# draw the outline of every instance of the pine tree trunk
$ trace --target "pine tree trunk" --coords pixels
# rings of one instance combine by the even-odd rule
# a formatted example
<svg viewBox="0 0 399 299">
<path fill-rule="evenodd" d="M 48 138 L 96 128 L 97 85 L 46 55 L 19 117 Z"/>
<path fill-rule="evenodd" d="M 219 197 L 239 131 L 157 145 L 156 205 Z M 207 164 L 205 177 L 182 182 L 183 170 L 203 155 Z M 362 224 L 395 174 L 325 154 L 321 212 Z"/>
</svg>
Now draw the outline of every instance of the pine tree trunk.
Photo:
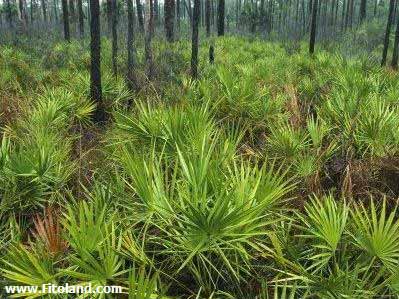
<svg viewBox="0 0 399 299">
<path fill-rule="evenodd" d="M 218 0 L 218 9 L 217 14 L 218 12 L 217 23 L 217 28 L 218 36 L 223 36 L 225 32 L 225 0 Z"/>
<path fill-rule="evenodd" d="M 90 0 L 90 9 L 91 21 L 90 25 L 91 39 L 90 45 L 91 53 L 90 80 L 90 95 L 93 102 L 97 103 L 96 109 L 93 115 L 93 121 L 100 124 L 106 121 L 106 114 L 103 100 L 102 99 L 101 74 L 101 52 L 100 19 L 100 9 L 99 0 Z"/>
<path fill-rule="evenodd" d="M 198 57 L 199 41 L 198 34 L 199 36 L 199 32 L 200 10 L 200 0 L 194 0 L 193 20 L 192 25 L 192 43 L 191 64 L 191 74 L 193 79 L 196 79 L 198 76 Z"/>
<path fill-rule="evenodd" d="M 366 17 L 367 1 L 365 0 L 361 0 L 360 5 L 359 18 L 359 22 L 361 25 L 364 21 Z"/>
<path fill-rule="evenodd" d="M 134 47 L 134 19 L 133 4 L 132 0 L 127 0 L 128 27 L 127 30 L 127 83 L 130 90 L 136 90 L 137 86 L 135 74 Z M 129 105 L 132 104 L 130 100 Z"/>
<path fill-rule="evenodd" d="M 12 9 L 10 0 L 6 0 L 7 8 L 7 17 L 9 28 L 12 29 L 14 27 L 13 24 Z"/>
<path fill-rule="evenodd" d="M 314 52 L 316 35 L 317 18 L 318 4 L 318 0 L 313 0 L 312 9 L 311 29 L 310 37 L 309 52 L 311 54 L 315 53 Z"/>
<path fill-rule="evenodd" d="M 174 0 L 165 0 L 164 4 L 165 16 L 165 28 L 166 38 L 168 42 L 173 42 L 174 38 L 174 20 L 175 4 Z"/>
<path fill-rule="evenodd" d="M 397 20 L 395 36 L 394 47 L 393 51 L 393 55 L 391 63 L 392 68 L 396 70 L 398 69 L 399 45 L 399 16 L 397 16 Z"/>
<path fill-rule="evenodd" d="M 153 13 L 154 27 L 155 30 L 156 25 L 158 25 L 159 19 L 159 13 L 158 4 L 158 0 L 153 0 Z"/>
<path fill-rule="evenodd" d="M 145 24 L 146 22 L 145 31 L 145 57 L 147 69 L 147 76 L 149 80 L 152 80 L 153 74 L 153 59 L 152 48 L 151 44 L 153 31 L 153 0 L 146 0 L 145 11 Z"/>
<path fill-rule="evenodd" d="M 69 22 L 69 18 L 68 5 L 67 0 L 62 0 L 63 21 L 64 33 L 64 37 L 66 41 L 70 42 L 70 33 Z"/>
<path fill-rule="evenodd" d="M 75 23 L 76 19 L 76 15 L 75 10 L 74 0 L 69 0 L 69 9 L 70 25 L 72 35 L 74 35 L 74 34 L 76 30 Z"/>
<path fill-rule="evenodd" d="M 55 23 L 58 23 L 58 4 L 57 0 L 54 0 L 53 4 L 54 6 L 54 15 Z"/>
<path fill-rule="evenodd" d="M 22 27 L 23 32 L 26 33 L 27 25 L 27 19 L 25 11 L 24 1 L 23 0 L 19 0 L 18 2 L 18 6 L 19 16 Z"/>
<path fill-rule="evenodd" d="M 136 5 L 138 20 L 139 25 L 140 29 L 140 30 L 143 34 L 145 30 L 144 27 L 144 22 L 143 11 L 143 7 L 140 1 L 141 0 L 136 0 Z"/>
<path fill-rule="evenodd" d="M 84 17 L 82 4 L 82 0 L 77 0 L 78 9 L 79 23 L 79 32 L 80 38 L 83 38 L 84 36 Z"/>
<path fill-rule="evenodd" d="M 206 35 L 209 41 L 209 39 L 211 35 L 211 0 L 205 0 L 205 15 Z M 209 52 L 209 61 L 212 65 L 214 62 L 214 48 L 213 41 L 210 41 Z"/>
<path fill-rule="evenodd" d="M 387 55 L 389 44 L 390 35 L 391 31 L 391 27 L 393 19 L 394 13 L 394 4 L 395 0 L 390 0 L 389 10 L 388 14 L 388 18 L 386 28 L 384 40 L 384 45 L 381 63 L 381 66 L 385 66 L 386 65 Z"/>
<path fill-rule="evenodd" d="M 176 20 L 178 31 L 180 31 L 180 26 L 181 10 L 181 4 L 180 0 L 176 0 Z"/>
<path fill-rule="evenodd" d="M 41 0 L 42 11 L 43 15 L 43 19 L 44 23 L 47 23 L 47 13 L 46 0 Z"/>
<path fill-rule="evenodd" d="M 112 3 L 113 0 L 106 0 L 106 4 L 107 20 L 107 36 L 110 37 L 110 36 L 112 37 Z"/>
<path fill-rule="evenodd" d="M 112 14 L 112 62 L 113 74 L 116 78 L 118 69 L 117 64 L 118 42 L 117 33 L 117 25 L 118 19 L 117 4 L 117 0 L 112 0 L 111 4 Z"/>
</svg>

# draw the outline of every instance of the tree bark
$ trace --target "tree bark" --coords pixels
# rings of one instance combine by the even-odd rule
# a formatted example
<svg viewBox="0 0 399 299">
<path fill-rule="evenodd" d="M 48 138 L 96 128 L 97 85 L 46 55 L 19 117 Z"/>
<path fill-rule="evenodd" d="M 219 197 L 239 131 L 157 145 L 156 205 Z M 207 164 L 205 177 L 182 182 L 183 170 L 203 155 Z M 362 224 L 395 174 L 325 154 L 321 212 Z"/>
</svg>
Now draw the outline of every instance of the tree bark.
<svg viewBox="0 0 399 299">
<path fill-rule="evenodd" d="M 181 2 L 180 0 L 176 0 L 176 17 L 177 27 L 180 32 L 180 26 L 181 10 Z"/>
<path fill-rule="evenodd" d="M 14 27 L 13 24 L 12 9 L 10 0 L 6 0 L 7 8 L 7 17 L 9 28 L 12 29 Z"/>
<path fill-rule="evenodd" d="M 69 18 L 68 5 L 67 0 L 62 0 L 63 21 L 64 33 L 64 37 L 66 41 L 70 42 L 70 33 L 69 22 Z"/>
<path fill-rule="evenodd" d="M 206 35 L 208 39 L 209 39 L 211 35 L 211 0 L 205 0 L 205 15 Z M 214 47 L 212 39 L 210 42 L 209 51 L 209 61 L 212 65 L 214 62 Z"/>
<path fill-rule="evenodd" d="M 141 0 L 136 0 L 136 5 L 138 20 L 139 26 L 142 33 L 144 33 L 145 29 L 144 28 L 144 22 L 143 11 L 143 7 L 140 1 Z"/>
<path fill-rule="evenodd" d="M 101 49 L 100 22 L 100 9 L 99 0 L 90 0 L 90 9 L 91 21 L 90 25 L 91 39 L 90 45 L 91 53 L 90 82 L 90 92 L 91 100 L 97 104 L 96 110 L 93 115 L 93 121 L 98 124 L 100 124 L 106 121 L 106 114 L 103 100 L 102 99 L 101 74 L 101 57 L 100 53 Z"/>
<path fill-rule="evenodd" d="M 395 36 L 394 47 L 393 51 L 393 55 L 391 63 L 392 68 L 396 70 L 398 69 L 399 45 L 399 16 L 397 16 L 397 20 Z"/>
<path fill-rule="evenodd" d="M 135 74 L 134 47 L 134 19 L 133 4 L 132 0 L 127 0 L 128 27 L 127 30 L 127 83 L 130 90 L 136 90 L 137 87 Z M 131 101 L 130 100 L 129 105 L 131 105 Z"/>
<path fill-rule="evenodd" d="M 83 38 L 84 36 L 84 16 L 82 4 L 82 0 L 77 0 L 78 9 L 79 25 L 79 32 L 80 38 Z"/>
<path fill-rule="evenodd" d="M 112 36 L 112 5 L 113 7 L 112 1 L 114 0 L 106 0 L 106 4 L 107 18 L 107 25 L 108 29 L 107 32 L 108 36 Z"/>
<path fill-rule="evenodd" d="M 218 36 L 223 36 L 225 32 L 225 0 L 219 0 L 218 3 L 218 13 L 217 24 L 217 28 Z"/>
<path fill-rule="evenodd" d="M 117 6 L 117 0 L 111 0 L 112 16 L 112 63 L 113 73 L 116 78 L 117 74 L 117 69 L 118 71 L 117 62 L 118 45 L 117 30 L 118 17 Z"/>
<path fill-rule="evenodd" d="M 43 15 L 43 19 L 44 23 L 47 23 L 47 13 L 46 0 L 41 0 L 42 11 Z"/>
<path fill-rule="evenodd" d="M 315 53 L 314 52 L 316 35 L 317 19 L 318 1 L 319 0 L 313 0 L 312 9 L 311 29 L 310 37 L 309 52 L 311 54 Z"/>
<path fill-rule="evenodd" d="M 191 74 L 193 79 L 196 79 L 198 76 L 198 56 L 199 40 L 198 36 L 199 31 L 200 9 L 200 0 L 194 0 L 193 20 L 192 25 L 192 43 L 191 64 Z"/>
<path fill-rule="evenodd" d="M 367 1 L 365 0 L 361 0 L 360 4 L 359 17 L 359 22 L 361 25 L 364 21 L 366 17 Z"/>
<path fill-rule="evenodd" d="M 75 25 L 76 19 L 76 14 L 75 9 L 74 0 L 69 0 L 69 15 L 72 34 L 72 35 L 74 34 L 76 29 Z"/>
<path fill-rule="evenodd" d="M 146 22 L 145 31 L 145 57 L 147 69 L 147 76 L 149 80 L 152 80 L 154 70 L 153 67 L 152 45 L 151 45 L 153 30 L 154 23 L 153 16 L 153 0 L 146 0 L 145 11 L 145 24 Z"/>
<path fill-rule="evenodd" d="M 174 0 L 165 0 L 164 4 L 164 8 L 165 12 L 164 11 L 165 21 L 165 28 L 166 38 L 168 42 L 173 42 L 174 40 L 174 20 L 175 4 Z"/>
<path fill-rule="evenodd" d="M 381 66 L 385 66 L 386 65 L 387 55 L 389 44 L 389 40 L 391 31 L 392 19 L 393 21 L 394 8 L 395 0 L 390 0 L 389 10 L 388 14 L 388 18 L 386 28 L 384 40 L 384 45 L 381 63 Z"/>
</svg>

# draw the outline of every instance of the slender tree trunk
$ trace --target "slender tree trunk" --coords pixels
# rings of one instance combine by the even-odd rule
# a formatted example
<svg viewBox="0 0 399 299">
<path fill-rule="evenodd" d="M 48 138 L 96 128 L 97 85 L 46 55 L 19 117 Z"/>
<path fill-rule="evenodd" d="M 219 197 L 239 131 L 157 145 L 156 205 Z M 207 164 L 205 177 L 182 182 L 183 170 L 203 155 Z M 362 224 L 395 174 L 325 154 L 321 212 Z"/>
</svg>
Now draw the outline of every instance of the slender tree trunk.
<svg viewBox="0 0 399 299">
<path fill-rule="evenodd" d="M 359 22 L 361 25 L 364 21 L 366 17 L 367 1 L 365 0 L 361 0 L 360 4 L 359 17 Z"/>
<path fill-rule="evenodd" d="M 189 17 L 190 23 L 192 26 L 193 20 L 191 5 L 191 1 L 189 0 L 184 0 L 185 8 L 186 6 L 187 13 Z"/>
<path fill-rule="evenodd" d="M 143 34 L 145 30 L 144 27 L 144 22 L 143 11 L 143 7 L 140 1 L 141 0 L 136 0 L 136 5 L 138 20 L 139 25 L 140 29 L 140 30 Z"/>
<path fill-rule="evenodd" d="M 127 83 L 130 90 L 136 90 L 137 86 L 135 72 L 134 49 L 134 19 L 133 4 L 132 0 L 127 0 L 128 27 L 127 30 Z M 129 105 L 131 105 L 131 101 L 130 100 Z"/>
<path fill-rule="evenodd" d="M 211 0 L 205 0 L 205 19 L 206 31 L 206 35 L 208 39 L 208 41 L 211 36 Z M 209 61 L 212 65 L 214 62 L 214 47 L 212 39 L 210 42 L 209 51 Z"/>
<path fill-rule="evenodd" d="M 118 71 L 117 62 L 118 45 L 117 28 L 118 17 L 117 6 L 117 0 L 112 0 L 111 4 L 112 12 L 112 63 L 113 73 L 116 78 L 117 76 L 117 69 Z"/>
<path fill-rule="evenodd" d="M 338 0 L 336 0 L 335 16 L 334 17 L 334 27 L 336 27 L 338 23 L 338 17 L 339 5 L 340 1 Z"/>
<path fill-rule="evenodd" d="M 55 0 L 53 1 L 54 9 L 54 18 L 56 23 L 58 23 L 58 4 L 57 0 Z"/>
<path fill-rule="evenodd" d="M 193 22 L 192 23 L 192 43 L 191 64 L 191 74 L 193 79 L 196 79 L 198 76 L 198 58 L 199 38 L 198 40 L 200 13 L 200 0 L 194 0 Z"/>
<path fill-rule="evenodd" d="M 112 5 L 113 7 L 112 1 L 114 0 L 106 0 L 106 4 L 107 20 L 107 26 L 108 28 L 107 33 L 108 37 L 111 36 L 112 38 Z"/>
<path fill-rule="evenodd" d="M 346 11 L 345 18 L 345 23 L 344 30 L 346 31 L 348 27 L 349 23 L 350 7 L 351 0 L 346 0 L 346 8 L 345 13 Z"/>
<path fill-rule="evenodd" d="M 153 59 L 152 48 L 151 44 L 153 31 L 153 0 L 146 0 L 145 11 L 145 24 L 146 22 L 145 31 L 145 57 L 147 68 L 147 76 L 149 80 L 152 80 L 153 74 Z"/>
<path fill-rule="evenodd" d="M 311 27 L 310 40 L 309 49 L 309 53 L 312 54 L 314 53 L 315 44 L 316 36 L 317 16 L 318 4 L 318 0 L 313 0 L 312 11 Z"/>
<path fill-rule="evenodd" d="M 101 47 L 100 24 L 100 9 L 99 0 L 90 0 L 90 6 L 91 22 L 90 26 L 91 38 L 90 46 L 91 50 L 90 83 L 90 90 L 91 100 L 97 104 L 93 117 L 94 122 L 100 124 L 106 121 L 106 114 L 104 104 L 102 97 L 101 76 Z"/>
<path fill-rule="evenodd" d="M 218 3 L 218 13 L 217 24 L 217 28 L 218 36 L 223 36 L 225 32 L 225 0 L 219 0 Z"/>
<path fill-rule="evenodd" d="M 47 13 L 46 0 L 41 0 L 42 11 L 43 15 L 43 19 L 44 23 L 47 23 Z"/>
<path fill-rule="evenodd" d="M 18 11 L 20 20 L 22 27 L 23 32 L 26 33 L 27 25 L 27 19 L 25 11 L 24 1 L 23 0 L 19 0 L 18 3 Z"/>
<path fill-rule="evenodd" d="M 33 25 L 34 21 L 34 0 L 30 0 L 30 17 L 32 25 Z M 7 3 L 9 3 L 9 0 L 7 0 Z"/>
<path fill-rule="evenodd" d="M 158 0 L 153 0 L 153 15 L 154 25 L 154 29 L 155 31 L 155 27 L 159 24 L 159 13 Z"/>
<path fill-rule="evenodd" d="M 72 35 L 74 35 L 76 30 L 76 16 L 74 0 L 69 0 L 69 13 L 71 29 Z"/>
<path fill-rule="evenodd" d="M 394 45 L 393 54 L 391 65 L 393 69 L 397 70 L 398 69 L 399 45 L 399 16 L 397 16 L 397 21 L 396 28 Z"/>
<path fill-rule="evenodd" d="M 391 31 L 391 25 L 393 20 L 394 8 L 394 4 L 395 0 L 390 0 L 389 10 L 388 14 L 388 18 L 386 28 L 384 40 L 384 45 L 381 63 L 381 66 L 385 66 L 386 65 L 387 55 L 389 44 L 390 35 Z"/>
<path fill-rule="evenodd" d="M 164 8 L 165 12 L 164 11 L 165 21 L 165 28 L 166 38 L 168 42 L 173 42 L 174 38 L 174 20 L 175 4 L 174 0 L 165 0 L 164 4 Z"/>
<path fill-rule="evenodd" d="M 78 9 L 79 25 L 79 32 L 80 38 L 83 38 L 84 36 L 84 16 L 82 4 L 82 0 L 77 0 Z"/>
<path fill-rule="evenodd" d="M 178 31 L 180 31 L 180 26 L 181 10 L 181 2 L 180 0 L 176 0 L 176 20 Z"/>
<path fill-rule="evenodd" d="M 353 22 L 354 8 L 354 0 L 350 0 L 349 3 L 350 1 L 350 9 L 349 13 L 350 11 L 349 21 L 349 25 L 352 30 L 353 26 Z"/>
<path fill-rule="evenodd" d="M 70 35 L 69 20 L 68 5 L 67 0 L 62 0 L 63 21 L 64 31 L 64 37 L 66 41 L 70 42 Z"/>
<path fill-rule="evenodd" d="M 14 27 L 13 24 L 12 9 L 10 0 L 6 0 L 7 6 L 7 17 L 9 28 L 12 29 Z"/>
</svg>

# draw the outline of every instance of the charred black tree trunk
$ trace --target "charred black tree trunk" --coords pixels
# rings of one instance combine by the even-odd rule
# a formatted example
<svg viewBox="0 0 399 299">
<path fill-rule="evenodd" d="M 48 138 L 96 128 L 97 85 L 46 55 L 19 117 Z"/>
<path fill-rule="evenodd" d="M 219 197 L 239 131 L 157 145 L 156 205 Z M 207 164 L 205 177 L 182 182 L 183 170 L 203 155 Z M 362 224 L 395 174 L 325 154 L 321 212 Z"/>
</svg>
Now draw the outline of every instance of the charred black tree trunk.
<svg viewBox="0 0 399 299">
<path fill-rule="evenodd" d="M 136 82 L 135 71 L 134 66 L 135 68 L 134 53 L 134 19 L 133 4 L 132 0 L 127 0 L 128 27 L 127 30 L 127 83 L 130 90 L 136 90 L 137 86 Z M 131 105 L 131 101 L 130 100 L 129 105 Z"/>
<path fill-rule="evenodd" d="M 191 64 L 191 74 L 193 79 L 196 79 L 198 76 L 198 58 L 199 40 L 198 36 L 199 31 L 200 11 L 200 0 L 194 0 L 193 20 L 192 25 L 192 43 Z"/>
<path fill-rule="evenodd" d="M 104 104 L 102 98 L 101 75 L 101 62 L 100 49 L 101 45 L 100 34 L 100 11 L 99 0 L 90 0 L 90 9 L 91 21 L 90 25 L 91 39 L 90 45 L 91 53 L 90 82 L 90 94 L 92 101 L 96 103 L 97 105 L 96 109 L 93 115 L 93 121 L 98 124 L 100 124 L 106 121 L 106 114 Z"/>
<path fill-rule="evenodd" d="M 77 0 L 78 9 L 79 27 L 79 32 L 80 38 L 83 38 L 84 36 L 84 17 L 82 4 L 82 0 Z"/>
<path fill-rule="evenodd" d="M 138 20 L 139 25 L 140 29 L 140 30 L 143 34 L 145 30 L 144 27 L 144 20 L 143 11 L 143 7 L 140 1 L 141 0 L 136 0 L 136 5 Z"/>
<path fill-rule="evenodd" d="M 225 0 L 219 0 L 218 3 L 218 9 L 217 14 L 218 12 L 217 24 L 217 28 L 218 36 L 223 36 L 225 31 Z"/>
<path fill-rule="evenodd" d="M 309 52 L 311 54 L 315 53 L 314 52 L 316 36 L 317 19 L 318 1 L 319 0 L 313 0 L 312 9 L 311 29 L 310 37 Z"/>
<path fill-rule="evenodd" d="M 69 22 L 69 18 L 68 5 L 67 0 L 62 0 L 63 21 L 64 33 L 64 37 L 66 41 L 70 42 L 70 33 Z"/>
<path fill-rule="evenodd" d="M 117 74 L 117 69 L 118 71 L 117 62 L 118 45 L 117 32 L 117 25 L 118 19 L 117 4 L 116 0 L 111 0 L 112 18 L 112 61 L 113 73 L 116 78 Z"/>
<path fill-rule="evenodd" d="M 173 42 L 174 38 L 174 20 L 175 4 L 174 0 L 165 0 L 164 4 L 164 8 L 165 12 L 164 11 L 165 19 L 165 28 L 166 38 L 168 42 Z"/>
<path fill-rule="evenodd" d="M 389 10 L 388 17 L 385 34 L 384 41 L 384 45 L 381 63 L 381 66 L 385 66 L 386 65 L 387 55 L 389 44 L 390 35 L 391 31 L 391 27 L 394 14 L 394 8 L 395 0 L 390 0 Z"/>
</svg>

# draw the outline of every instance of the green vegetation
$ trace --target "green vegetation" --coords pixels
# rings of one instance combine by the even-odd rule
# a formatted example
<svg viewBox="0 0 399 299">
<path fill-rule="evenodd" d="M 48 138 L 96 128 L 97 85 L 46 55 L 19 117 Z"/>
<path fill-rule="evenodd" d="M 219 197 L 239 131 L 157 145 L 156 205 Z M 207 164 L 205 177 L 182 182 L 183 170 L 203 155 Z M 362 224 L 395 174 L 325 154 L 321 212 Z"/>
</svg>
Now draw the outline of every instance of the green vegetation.
<svg viewBox="0 0 399 299">
<path fill-rule="evenodd" d="M 209 44 L 203 43 L 200 48 L 200 79 L 193 81 L 189 75 L 190 61 L 189 43 L 183 40 L 166 46 L 162 41 L 154 40 L 155 83 L 146 84 L 138 91 L 130 91 L 122 76 L 112 76 L 111 46 L 106 39 L 102 44 L 103 99 L 110 118 L 106 126 L 99 127 L 91 121 L 97 105 L 89 99 L 89 53 L 84 42 L 56 43 L 46 47 L 46 55 L 10 46 L 0 46 L 0 89 L 2 138 L 0 152 L 0 248 L 2 285 L 40 285 L 46 283 L 68 284 L 122 285 L 125 294 L 109 298 L 396 298 L 399 294 L 399 220 L 398 215 L 399 87 L 398 73 L 379 67 L 380 48 L 366 56 L 341 56 L 339 50 L 319 51 L 310 57 L 305 44 L 290 45 L 236 37 L 218 38 L 214 65 L 205 63 Z M 28 298 L 70 298 L 60 294 L 19 294 Z M 136 63 L 137 80 L 145 80 L 146 66 Z M 117 59 L 122 60 L 125 54 L 122 50 Z"/>
</svg>

